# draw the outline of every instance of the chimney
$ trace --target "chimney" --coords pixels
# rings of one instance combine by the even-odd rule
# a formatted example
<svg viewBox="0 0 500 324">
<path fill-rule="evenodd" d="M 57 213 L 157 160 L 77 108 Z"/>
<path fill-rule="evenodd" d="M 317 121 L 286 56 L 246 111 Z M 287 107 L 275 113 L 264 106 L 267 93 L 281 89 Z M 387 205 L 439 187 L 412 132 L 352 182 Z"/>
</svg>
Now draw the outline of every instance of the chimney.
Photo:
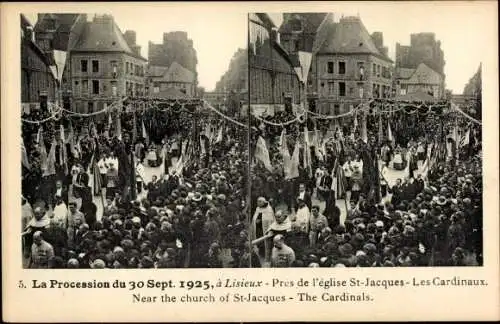
<svg viewBox="0 0 500 324">
<path fill-rule="evenodd" d="M 287 22 L 291 17 L 292 14 L 290 13 L 283 13 L 283 24 Z"/>
<path fill-rule="evenodd" d="M 139 56 L 141 56 L 141 46 L 139 45 L 133 45 L 132 44 L 131 49 L 133 52 L 135 54 Z"/>
<path fill-rule="evenodd" d="M 129 46 L 133 46 L 136 45 L 136 32 L 131 30 L 126 30 L 124 34 L 124 37 L 126 41 Z"/>
<path fill-rule="evenodd" d="M 378 49 L 383 48 L 383 36 L 382 32 L 373 32 L 371 36 L 373 41 Z"/>
</svg>

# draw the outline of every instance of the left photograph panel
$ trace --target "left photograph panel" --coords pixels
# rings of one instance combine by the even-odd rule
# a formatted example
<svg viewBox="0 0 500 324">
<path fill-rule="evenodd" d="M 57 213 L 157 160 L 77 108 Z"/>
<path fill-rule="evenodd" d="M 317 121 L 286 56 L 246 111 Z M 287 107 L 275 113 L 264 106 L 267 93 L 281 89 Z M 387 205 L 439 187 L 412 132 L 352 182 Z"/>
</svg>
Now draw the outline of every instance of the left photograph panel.
<svg viewBox="0 0 500 324">
<path fill-rule="evenodd" d="M 26 13 L 20 15 L 22 170 L 20 264 L 24 269 L 59 268 L 234 268 L 251 266 L 248 232 L 248 121 L 247 14 L 218 15 L 177 8 L 172 10 L 150 8 L 136 13 Z"/>
</svg>

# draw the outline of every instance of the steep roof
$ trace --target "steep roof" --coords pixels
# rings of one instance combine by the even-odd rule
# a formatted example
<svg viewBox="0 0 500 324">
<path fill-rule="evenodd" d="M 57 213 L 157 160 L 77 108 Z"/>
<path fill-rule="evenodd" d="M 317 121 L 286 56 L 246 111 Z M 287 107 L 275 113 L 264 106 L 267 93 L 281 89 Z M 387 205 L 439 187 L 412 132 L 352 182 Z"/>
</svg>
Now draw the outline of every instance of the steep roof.
<svg viewBox="0 0 500 324">
<path fill-rule="evenodd" d="M 318 26 L 314 40 L 312 48 L 312 53 L 317 53 L 328 38 L 333 37 L 333 34 L 335 30 L 333 25 L 335 24 L 333 18 L 333 14 L 329 13 L 324 18 L 320 25 Z"/>
<path fill-rule="evenodd" d="M 332 31 L 319 50 L 320 53 L 336 53 L 343 54 L 341 53 L 350 54 L 354 53 L 361 54 L 371 54 L 392 62 L 391 60 L 380 52 L 375 45 L 371 36 L 362 22 L 359 17 L 348 17 L 340 19 L 338 23 L 330 25 Z"/>
<path fill-rule="evenodd" d="M 415 71 L 415 69 L 409 68 L 398 68 L 397 71 L 397 78 L 408 79 L 412 76 Z"/>
<path fill-rule="evenodd" d="M 302 27 L 304 33 L 315 33 L 320 25 L 327 15 L 327 13 L 315 13 L 308 12 L 304 13 L 286 13 L 292 17 L 296 15 L 297 16 L 301 17 L 303 22 Z M 290 19 L 283 22 L 279 29 L 279 33 L 291 33 L 293 30 L 293 26 Z"/>
<path fill-rule="evenodd" d="M 57 32 L 69 32 L 79 15 L 80 14 L 64 13 L 59 14 L 52 13 L 47 14 L 43 14 L 43 18 L 38 20 L 34 28 L 35 32 L 41 32 L 45 31 L 50 27 L 49 20 L 52 19 L 56 21 Z"/>
<path fill-rule="evenodd" d="M 23 44 L 30 47 L 43 61 L 47 66 L 54 65 L 55 65 L 54 59 L 53 59 L 52 55 L 46 55 L 38 45 L 25 35 L 22 39 Z M 23 31 L 26 31 L 27 28 L 33 27 L 29 21 L 25 16 L 26 15 L 21 14 L 20 17 L 20 24 Z"/>
<path fill-rule="evenodd" d="M 136 55 L 131 50 L 124 38 L 122 33 L 112 17 L 108 16 L 104 16 L 102 17 L 97 17 L 91 22 L 87 22 L 83 29 L 83 31 L 80 36 L 72 51 L 108 52 L 124 52 L 134 56 Z"/>
<path fill-rule="evenodd" d="M 168 69 L 165 74 L 164 73 L 166 81 L 179 82 L 191 83 L 195 81 L 195 77 L 194 73 L 180 65 L 180 64 L 174 61 Z"/>
<path fill-rule="evenodd" d="M 442 82 L 442 75 L 428 66 L 424 63 L 420 63 L 413 73 L 410 78 L 406 83 L 412 83 L 416 84 L 423 83 L 434 84 L 438 84 Z"/>
</svg>

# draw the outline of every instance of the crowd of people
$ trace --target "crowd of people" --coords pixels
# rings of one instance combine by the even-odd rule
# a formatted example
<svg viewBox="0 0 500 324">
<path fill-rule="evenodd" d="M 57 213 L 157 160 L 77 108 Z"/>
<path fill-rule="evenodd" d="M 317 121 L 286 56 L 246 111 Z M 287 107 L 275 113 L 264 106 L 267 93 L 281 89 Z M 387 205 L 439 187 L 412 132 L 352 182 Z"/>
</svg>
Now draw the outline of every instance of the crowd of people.
<svg viewBox="0 0 500 324">
<path fill-rule="evenodd" d="M 315 148 L 311 147 L 315 172 L 310 173 L 302 163 L 304 152 L 301 148 L 298 177 L 288 180 L 284 173 L 284 165 L 278 142 L 279 133 L 275 131 L 274 138 L 266 137 L 273 166 L 271 171 L 258 161 L 252 166 L 252 202 L 256 204 L 254 218 L 255 233 L 253 241 L 261 257 L 273 267 L 308 267 L 435 266 L 453 266 L 482 265 L 482 195 L 481 146 L 477 127 L 470 128 L 472 136 L 465 145 L 461 145 L 459 155 L 452 140 L 448 139 L 440 144 L 431 136 L 439 131 L 441 125 L 432 120 L 421 125 L 419 135 L 432 130 L 428 135 L 397 142 L 385 140 L 380 143 L 375 139 L 376 131 L 367 130 L 370 137 L 367 144 L 359 139 L 353 142 L 351 136 L 342 136 L 342 130 L 337 128 L 336 135 L 326 144 L 323 159 L 315 159 Z M 269 128 L 280 128 L 270 124 L 254 128 L 255 138 L 269 132 Z M 374 163 L 369 156 L 374 156 L 379 160 L 376 178 L 369 175 Z M 393 183 L 386 178 L 391 169 L 403 175 Z M 340 198 L 344 198 L 347 216 L 341 222 Z M 286 122 L 278 116 L 273 118 L 273 123 Z M 296 134 L 288 137 L 290 142 L 298 140 Z M 375 189 L 380 195 L 373 195 L 373 184 L 379 185 Z M 445 125 L 445 130 L 451 130 L 457 125 Z M 339 169 L 342 174 L 342 181 L 337 180 Z M 472 127 L 468 124 L 460 123 L 464 127 Z M 336 163 L 340 163 L 340 168 L 335 168 Z"/>
<path fill-rule="evenodd" d="M 70 170 L 65 173 L 60 159 L 55 159 L 55 173 L 47 177 L 35 169 L 41 169 L 39 158 L 40 144 L 34 136 L 25 141 L 31 170 L 24 170 L 26 176 L 23 180 L 22 219 L 24 267 L 35 268 L 165 268 L 247 267 L 259 265 L 259 258 L 253 255 L 248 243 L 247 198 L 248 153 L 246 149 L 247 133 L 244 128 L 231 126 L 216 119 L 201 122 L 198 127 L 200 142 L 193 137 L 194 117 L 179 116 L 178 126 L 186 126 L 190 131 L 167 133 L 159 142 L 150 141 L 149 150 L 145 138 L 140 137 L 133 142 L 131 133 L 116 134 L 114 129 L 102 127 L 82 133 L 79 139 L 79 151 L 74 154 L 68 144 Z M 151 180 L 145 177 L 145 168 L 153 168 Z M 136 189 L 137 199 L 131 199 L 132 185 Z M 97 215 L 97 204 L 102 204 L 102 215 Z M 46 184 L 46 193 L 38 190 Z M 56 140 L 58 150 L 63 145 Z M 134 167 L 129 158 L 132 152 Z M 130 180 L 132 173 L 136 181 Z"/>
<path fill-rule="evenodd" d="M 105 121 L 90 127 L 79 125 L 78 146 L 58 136 L 58 123 L 53 121 L 44 126 L 46 136 L 41 139 L 36 129 L 23 129 L 23 139 L 30 167 L 23 169 L 22 225 L 24 267 L 33 268 L 142 268 L 299 267 L 333 267 L 482 265 L 482 207 L 481 140 L 471 141 L 457 154 L 426 134 L 435 134 L 441 126 L 429 121 L 416 128 L 415 137 L 401 138 L 404 119 L 395 119 L 393 140 L 377 141 L 377 123 L 368 126 L 366 143 L 358 133 L 344 136 L 352 128 L 352 120 L 344 123 L 318 120 L 314 123 L 297 120 L 282 127 L 273 125 L 293 120 L 295 115 L 286 111 L 270 117 L 250 119 L 250 130 L 227 121 L 194 118 L 181 112 L 169 117 L 169 131 L 162 131 L 162 126 L 147 116 L 147 137 L 141 136 L 144 121 L 124 115 L 121 135 Z M 305 128 L 331 137 L 323 143 L 321 157 L 317 153 L 317 147 L 311 146 L 311 165 L 303 165 L 305 151 L 301 145 L 297 177 L 285 177 L 280 135 L 286 129 L 288 149 L 302 140 Z M 273 170 L 252 161 L 257 137 L 265 138 Z M 54 171 L 47 174 L 47 154 L 41 154 L 41 145 L 50 149 Z M 404 175 L 394 184 L 386 178 L 391 169 L 404 171 Z M 146 169 L 153 173 L 150 180 L 146 175 Z M 475 137 L 480 135 L 476 129 L 471 129 Z M 345 203 L 344 213 L 338 206 Z"/>
</svg>

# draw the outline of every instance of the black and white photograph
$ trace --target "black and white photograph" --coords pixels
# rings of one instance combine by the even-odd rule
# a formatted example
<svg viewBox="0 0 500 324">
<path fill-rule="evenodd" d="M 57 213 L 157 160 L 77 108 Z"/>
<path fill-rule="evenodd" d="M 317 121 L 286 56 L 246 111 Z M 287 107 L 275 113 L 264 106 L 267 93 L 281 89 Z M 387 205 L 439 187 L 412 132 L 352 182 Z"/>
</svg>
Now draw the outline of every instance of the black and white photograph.
<svg viewBox="0 0 500 324">
<path fill-rule="evenodd" d="M 497 1 L 451 1 L 84 2 L 0 3 L 2 135 L 2 254 L 3 318 L 7 322 L 145 322 L 432 321 L 499 320 L 499 178 L 498 5 Z"/>
<path fill-rule="evenodd" d="M 252 159 L 251 174 L 252 240 L 263 266 L 278 267 L 402 267 L 479 266 L 483 264 L 482 138 L 481 125 L 482 100 L 481 62 L 463 53 L 471 48 L 456 40 L 456 26 L 426 23 L 426 17 L 403 24 L 404 17 L 373 16 L 360 4 L 359 9 L 354 6 L 350 12 L 254 13 L 249 15 L 250 134 Z M 390 26 L 396 21 L 401 20 L 397 32 Z"/>
<path fill-rule="evenodd" d="M 22 14 L 20 18 L 21 34 L 22 169 L 22 244 L 24 268 L 92 268 L 202 268 L 247 267 L 250 261 L 247 225 L 248 165 L 247 86 L 246 13 L 228 15 L 223 19 L 206 14 L 203 22 L 191 12 L 183 9 L 154 11 L 145 7 L 140 17 L 133 14 L 57 13 Z M 229 33 L 230 28 L 241 29 L 240 33 Z"/>
</svg>

